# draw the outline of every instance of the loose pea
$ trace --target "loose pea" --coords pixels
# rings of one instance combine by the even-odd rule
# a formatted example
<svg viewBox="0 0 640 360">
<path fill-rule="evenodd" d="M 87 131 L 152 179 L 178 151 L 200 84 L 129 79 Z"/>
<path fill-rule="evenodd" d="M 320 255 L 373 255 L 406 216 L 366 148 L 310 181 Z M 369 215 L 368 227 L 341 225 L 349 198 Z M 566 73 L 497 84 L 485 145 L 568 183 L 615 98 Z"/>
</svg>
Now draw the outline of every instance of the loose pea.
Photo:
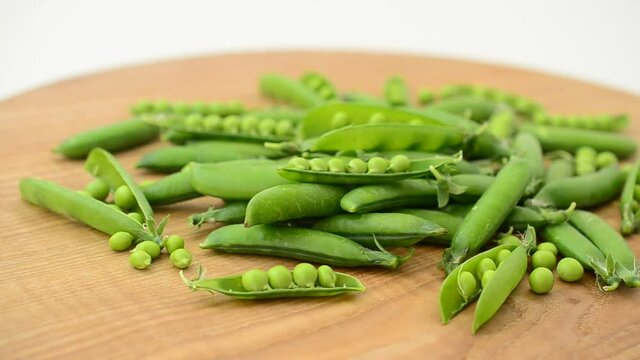
<svg viewBox="0 0 640 360">
<path fill-rule="evenodd" d="M 240 129 L 242 133 L 244 133 L 248 134 L 257 132 L 257 128 L 259 123 L 259 119 L 255 116 L 249 115 L 243 116 L 240 125 Z"/>
<path fill-rule="evenodd" d="M 229 115 L 224 118 L 222 122 L 222 128 L 223 132 L 232 133 L 237 133 L 239 132 L 240 124 L 241 120 L 239 116 L 235 115 Z"/>
<path fill-rule="evenodd" d="M 118 205 L 114 204 L 106 204 L 110 207 L 120 212 L 124 212 L 123 211 Z"/>
<path fill-rule="evenodd" d="M 279 121 L 278 121 L 275 127 L 275 134 L 279 136 L 285 136 L 291 134 L 293 131 L 293 126 L 291 122 L 287 120 L 281 120 Z"/>
<path fill-rule="evenodd" d="M 365 173 L 367 170 L 367 163 L 360 159 L 357 158 L 355 159 L 350 160 L 347 166 L 347 172 L 352 173 Z"/>
<path fill-rule="evenodd" d="M 260 135 L 267 136 L 272 135 L 275 129 L 276 125 L 276 124 L 275 120 L 271 119 L 265 119 L 261 121 L 260 121 L 258 125 L 258 131 Z"/>
<path fill-rule="evenodd" d="M 129 262 L 134 268 L 142 270 L 148 268 L 151 264 L 152 259 L 150 255 L 146 252 L 141 250 L 136 250 L 131 253 L 129 257 Z"/>
<path fill-rule="evenodd" d="M 349 119 L 348 115 L 344 112 L 336 112 L 333 116 L 332 118 L 331 125 L 334 129 L 343 127 L 348 125 L 349 123 Z"/>
<path fill-rule="evenodd" d="M 202 114 L 198 113 L 194 113 L 187 115 L 184 121 L 185 127 L 188 129 L 200 129 L 203 127 L 204 121 Z"/>
<path fill-rule="evenodd" d="M 303 158 L 299 157 L 294 157 L 289 160 L 286 167 L 290 168 L 304 170 L 308 170 L 310 169 L 310 165 L 309 161 Z"/>
<path fill-rule="evenodd" d="M 269 289 L 269 286 L 267 273 L 262 270 L 258 269 L 253 269 L 246 272 L 242 275 L 241 281 L 244 288 L 248 291 L 261 291 Z"/>
<path fill-rule="evenodd" d="M 484 273 L 489 270 L 496 270 L 496 265 L 492 259 L 488 258 L 483 258 L 485 259 L 480 260 L 476 268 L 476 272 L 477 278 L 482 279 Z"/>
<path fill-rule="evenodd" d="M 366 172 L 373 174 L 380 174 L 385 173 L 389 165 L 389 163 L 386 159 L 379 157 L 372 157 L 367 163 L 368 171 Z"/>
<path fill-rule="evenodd" d="M 552 271 L 544 267 L 540 267 L 533 270 L 530 275 L 529 280 L 529 284 L 532 291 L 537 294 L 544 294 L 548 293 L 552 290 L 554 282 L 554 277 Z"/>
<path fill-rule="evenodd" d="M 581 279 L 584 273 L 583 267 L 580 262 L 573 258 L 565 257 L 558 262 L 557 267 L 557 272 L 561 280 L 568 282 L 573 282 L 577 281 Z"/>
<path fill-rule="evenodd" d="M 496 264 L 499 266 L 510 254 L 511 256 L 511 251 L 507 249 L 502 249 L 504 250 L 500 250 L 496 256 Z"/>
<path fill-rule="evenodd" d="M 603 168 L 609 166 L 614 165 L 618 163 L 618 159 L 616 155 L 614 153 L 607 151 L 603 152 L 602 152 L 597 155 L 595 161 L 598 168 Z"/>
<path fill-rule="evenodd" d="M 96 179 L 86 185 L 85 190 L 94 198 L 101 201 L 105 200 L 109 194 L 109 189 L 110 191 L 108 184 L 104 180 L 100 179 Z"/>
<path fill-rule="evenodd" d="M 268 270 L 267 274 L 268 278 L 269 285 L 274 289 L 287 289 L 293 287 L 293 282 L 291 272 L 287 268 L 282 265 L 276 265 Z"/>
<path fill-rule="evenodd" d="M 328 171 L 328 166 L 327 162 L 323 159 L 319 158 L 316 158 L 309 160 L 309 165 L 311 170 L 314 171 Z"/>
<path fill-rule="evenodd" d="M 85 190 L 80 190 L 76 191 L 76 192 L 87 197 L 92 198 L 93 198 L 92 194 Z"/>
<path fill-rule="evenodd" d="M 179 249 L 184 248 L 184 240 L 181 236 L 177 235 L 171 235 L 166 239 L 165 243 L 165 247 L 169 253 L 170 254 L 174 252 L 175 250 Z"/>
<path fill-rule="evenodd" d="M 556 265 L 556 257 L 551 251 L 545 250 L 537 250 L 532 256 L 532 264 L 534 268 L 544 267 L 552 271 Z"/>
<path fill-rule="evenodd" d="M 386 120 L 384 114 L 380 113 L 374 113 L 370 116 L 369 121 L 369 123 L 376 124 L 380 123 L 384 123 Z"/>
<path fill-rule="evenodd" d="M 389 167 L 391 171 L 391 172 L 396 173 L 405 172 L 409 170 L 410 165 L 410 161 L 408 157 L 404 155 L 400 154 L 391 158 L 389 162 Z"/>
<path fill-rule="evenodd" d="M 477 282 L 473 274 L 467 271 L 459 273 L 458 280 L 458 290 L 460 294 L 464 299 L 468 299 L 474 295 L 477 289 Z"/>
<path fill-rule="evenodd" d="M 333 158 L 328 161 L 328 167 L 330 172 L 337 173 L 342 173 L 346 171 L 346 167 L 344 162 L 342 159 L 338 158 Z"/>
<path fill-rule="evenodd" d="M 318 281 L 321 286 L 327 288 L 331 288 L 335 287 L 336 277 L 334 270 L 330 267 L 326 265 L 322 265 L 317 269 L 318 275 Z"/>
<path fill-rule="evenodd" d="M 543 242 L 538 244 L 536 250 L 546 250 L 551 252 L 555 255 L 557 256 L 558 252 L 558 250 L 556 246 L 552 243 L 548 242 Z"/>
<path fill-rule="evenodd" d="M 131 213 L 127 213 L 127 216 L 135 220 L 140 223 L 143 223 L 144 219 L 142 215 L 140 213 L 136 212 L 129 212 Z"/>
<path fill-rule="evenodd" d="M 222 124 L 222 119 L 219 115 L 215 114 L 210 114 L 204 118 L 203 123 L 204 128 L 208 130 L 219 130 Z"/>
<path fill-rule="evenodd" d="M 595 165 L 593 163 L 579 162 L 576 161 L 576 174 L 580 176 L 588 174 L 593 173 L 596 171 Z"/>
<path fill-rule="evenodd" d="M 305 287 L 310 288 L 314 287 L 316 280 L 318 276 L 318 272 L 314 266 L 308 263 L 300 263 L 294 267 L 293 272 L 293 279 L 296 284 L 301 287 Z"/>
<path fill-rule="evenodd" d="M 491 280 L 495 273 L 495 270 L 488 270 L 484 272 L 481 278 L 481 284 L 482 288 L 485 288 L 489 281 Z"/>
<path fill-rule="evenodd" d="M 129 209 L 133 208 L 136 204 L 136 200 L 133 194 L 129 188 L 125 185 L 121 185 L 115 190 L 114 195 L 114 201 L 116 205 L 123 209 Z"/>
<path fill-rule="evenodd" d="M 153 259 L 157 258 L 160 254 L 161 250 L 160 246 L 156 242 L 149 240 L 147 240 L 140 243 L 134 248 L 134 252 L 137 251 L 143 251 L 150 255 Z"/>
<path fill-rule="evenodd" d="M 170 260 L 175 267 L 180 269 L 184 269 L 189 267 L 192 261 L 192 257 L 189 251 L 183 248 L 179 248 L 174 250 L 170 255 Z"/>
<path fill-rule="evenodd" d="M 115 251 L 123 251 L 128 249 L 131 245 L 133 240 L 133 236 L 129 233 L 125 232 L 115 232 L 110 238 L 108 243 L 110 248 Z"/>
</svg>

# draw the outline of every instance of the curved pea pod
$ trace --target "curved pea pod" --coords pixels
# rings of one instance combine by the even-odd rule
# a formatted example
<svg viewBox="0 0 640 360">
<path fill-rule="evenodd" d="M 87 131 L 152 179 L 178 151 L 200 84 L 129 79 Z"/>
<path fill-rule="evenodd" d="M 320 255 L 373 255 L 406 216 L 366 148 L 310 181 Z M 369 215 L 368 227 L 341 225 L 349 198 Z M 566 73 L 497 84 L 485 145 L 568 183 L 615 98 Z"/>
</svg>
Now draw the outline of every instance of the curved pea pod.
<svg viewBox="0 0 640 360">
<path fill-rule="evenodd" d="M 447 233 L 446 229 L 432 222 L 413 215 L 398 213 L 368 213 L 366 214 L 347 214 L 335 215 L 321 220 L 314 225 L 314 229 L 339 235 L 350 239 L 370 249 L 378 249 L 377 241 L 381 247 L 405 247 L 413 245 L 423 240 L 428 243 L 430 238 L 443 236 Z"/>
<path fill-rule="evenodd" d="M 475 274 L 477 267 L 481 260 L 488 258 L 495 261 L 497 254 L 504 249 L 512 251 L 518 246 L 515 245 L 500 245 L 472 257 L 467 260 L 448 274 L 441 286 L 439 294 L 439 306 L 442 322 L 443 324 L 447 324 L 451 318 L 464 309 L 464 307 L 475 300 L 482 290 L 479 286 L 472 295 L 465 297 L 460 293 L 458 283 L 459 274 L 465 271 Z"/>
<path fill-rule="evenodd" d="M 259 86 L 261 93 L 265 96 L 282 101 L 304 108 L 309 108 L 317 106 L 323 103 L 325 101 L 319 95 L 299 81 L 277 74 L 265 74 L 260 77 L 259 82 Z"/>
<path fill-rule="evenodd" d="M 640 287 L 639 271 L 636 263 L 636 259 L 633 251 L 629 246 L 624 238 L 613 228 L 597 215 L 587 211 L 576 210 L 569 219 L 569 222 L 584 235 L 602 252 L 605 257 L 610 257 L 615 262 L 616 272 L 628 287 Z"/>
<path fill-rule="evenodd" d="M 625 157 L 634 153 L 637 147 L 636 142 L 632 139 L 612 133 L 594 130 L 579 129 L 534 125 L 527 122 L 520 127 L 520 131 L 531 133 L 539 140 L 544 151 L 563 150 L 574 153 L 579 147 L 593 147 L 597 152 L 610 151 L 619 157 Z"/>
<path fill-rule="evenodd" d="M 200 267 L 196 278 L 191 280 L 187 279 L 181 270 L 180 274 L 183 281 L 191 290 L 200 290 L 219 293 L 239 299 L 250 300 L 303 297 L 317 297 L 334 296 L 354 292 L 361 292 L 366 290 L 363 284 L 356 278 L 350 275 L 335 271 L 336 279 L 334 287 L 323 287 L 317 286 L 310 288 L 299 287 L 284 289 L 271 289 L 260 291 L 247 291 L 242 284 L 242 274 L 233 275 L 217 278 L 205 278 L 204 270 Z"/>
<path fill-rule="evenodd" d="M 398 76 L 393 76 L 388 78 L 384 85 L 384 97 L 387 103 L 392 106 L 406 106 L 409 102 L 409 91 L 404 79 Z"/>
<path fill-rule="evenodd" d="M 33 178 L 25 178 L 20 181 L 19 186 L 21 197 L 28 202 L 58 214 L 72 218 L 106 234 L 112 235 L 117 232 L 124 231 L 130 233 L 136 238 L 136 242 L 147 240 L 153 240 L 155 236 L 144 229 L 143 225 L 119 211 L 100 201 L 49 181 Z"/>
<path fill-rule="evenodd" d="M 226 204 L 221 208 L 210 208 L 206 211 L 201 213 L 191 215 L 188 219 L 189 226 L 195 227 L 199 227 L 204 223 L 217 223 L 234 224 L 243 223 L 246 215 L 247 202 L 239 201 Z"/>
<path fill-rule="evenodd" d="M 538 208 L 532 208 L 519 206 L 515 206 L 504 221 L 500 228 L 506 229 L 511 228 L 515 230 L 525 230 L 529 225 L 535 228 L 540 228 L 545 226 L 558 224 L 566 222 L 575 208 L 575 204 L 564 210 L 554 210 Z M 441 210 L 445 212 L 461 219 L 470 211 L 473 205 L 461 204 L 451 204 Z"/>
<path fill-rule="evenodd" d="M 191 184 L 196 191 L 201 194 L 218 197 L 228 200 L 249 200 L 255 195 L 263 190 L 278 185 L 287 184 L 291 182 L 283 178 L 278 175 L 277 169 L 284 163 L 277 161 L 262 159 L 249 159 L 207 164 L 192 163 L 191 168 Z"/>
<path fill-rule="evenodd" d="M 371 250 L 349 239 L 333 234 L 311 229 L 288 227 L 282 227 L 274 225 L 260 225 L 248 227 L 239 224 L 225 226 L 213 231 L 199 247 L 206 249 L 213 249 L 224 252 L 275 256 L 336 266 L 352 267 L 359 266 L 381 266 L 394 269 L 406 261 L 413 255 L 413 251 L 403 257 L 392 254 L 385 251 L 377 251 Z"/>
<path fill-rule="evenodd" d="M 151 205 L 165 205 L 197 198 L 203 196 L 195 190 L 191 184 L 191 165 L 187 165 L 182 171 L 169 175 L 159 180 L 144 188 L 143 193 Z"/>
<path fill-rule="evenodd" d="M 634 192 L 640 167 L 640 161 L 637 161 L 632 167 L 630 172 L 626 176 L 626 178 L 620 198 L 621 228 L 622 235 L 628 235 L 634 232 L 637 226 L 637 221 L 633 207 L 634 196 Z"/>
<path fill-rule="evenodd" d="M 441 235 L 424 240 L 425 243 L 444 246 L 450 246 L 451 239 L 459 227 L 462 222 L 462 218 L 442 211 L 411 208 L 392 209 L 393 212 L 413 215 L 434 223 L 445 229 L 447 232 Z"/>
<path fill-rule="evenodd" d="M 471 120 L 481 122 L 489 119 L 496 109 L 497 105 L 495 102 L 472 97 L 453 97 L 441 100 L 427 107 L 428 108 L 469 117 Z"/>
<path fill-rule="evenodd" d="M 178 171 L 191 162 L 208 163 L 255 158 L 278 158 L 285 155 L 277 151 L 266 148 L 261 144 L 226 141 L 204 141 L 200 142 L 196 142 L 182 146 L 173 146 L 161 148 L 148 153 L 143 156 L 137 164 L 136 167 L 162 172 L 173 172 Z"/>
<path fill-rule="evenodd" d="M 507 298 L 515 289 L 525 275 L 527 267 L 527 253 L 524 246 L 518 246 L 500 265 L 495 271 L 494 275 L 481 291 L 475 311 L 472 327 L 472 333 L 476 333 L 478 329 L 493 317 Z"/>
<path fill-rule="evenodd" d="M 372 185 L 366 185 L 355 188 L 344 195 L 340 201 L 340 205 L 343 210 L 353 213 L 362 213 L 394 208 L 398 207 L 417 206 L 429 207 L 437 204 L 437 197 L 438 189 L 436 185 L 422 179 L 411 179 L 388 184 Z"/>
<path fill-rule="evenodd" d="M 145 122 L 138 119 L 131 119 L 79 133 L 68 138 L 56 147 L 53 151 L 69 158 L 84 158 L 93 148 L 101 148 L 115 152 L 151 142 L 158 138 L 159 130 L 157 126 Z"/>
<path fill-rule="evenodd" d="M 253 196 L 247 205 L 245 223 L 246 227 L 262 224 L 269 224 L 277 222 L 301 218 L 329 216 L 342 212 L 339 202 L 347 191 L 344 187 L 324 184 L 294 183 L 296 184 L 289 184 L 277 185 L 262 191 Z"/>
<path fill-rule="evenodd" d="M 541 146 L 538 140 L 531 133 L 518 133 L 513 141 L 513 145 L 516 155 L 528 160 L 533 171 L 533 175 L 530 183 L 525 192 L 525 195 L 530 196 L 536 192 L 542 183 L 543 178 L 545 173 L 544 168 L 544 160 Z"/>
<path fill-rule="evenodd" d="M 587 269 L 593 270 L 596 275 L 598 287 L 604 291 L 613 291 L 619 286 L 620 280 L 616 272 L 616 266 L 615 262 L 610 256 L 606 256 L 588 239 L 579 231 L 567 222 L 561 224 L 548 226 L 541 229 L 541 234 L 545 240 L 554 244 L 558 249 L 559 253 L 566 257 L 571 257 L 577 260 Z"/>
<path fill-rule="evenodd" d="M 443 264 L 446 272 L 449 273 L 465 259 L 478 252 L 501 225 L 513 209 L 524 193 L 526 187 L 533 175 L 528 161 L 518 157 L 512 157 L 510 161 L 500 170 L 494 182 L 483 194 L 472 209 L 465 217 L 460 227 L 453 237 L 451 247 L 444 252 L 443 259 Z"/>
<path fill-rule="evenodd" d="M 620 192 L 625 180 L 624 173 L 616 166 L 609 166 L 594 173 L 563 179 L 557 180 L 542 187 L 538 193 L 532 198 L 527 200 L 527 204 L 536 207 L 547 207 L 564 208 L 569 207 L 574 201 L 578 208 L 583 208 L 590 207 L 605 203 L 616 197 Z"/>
</svg>

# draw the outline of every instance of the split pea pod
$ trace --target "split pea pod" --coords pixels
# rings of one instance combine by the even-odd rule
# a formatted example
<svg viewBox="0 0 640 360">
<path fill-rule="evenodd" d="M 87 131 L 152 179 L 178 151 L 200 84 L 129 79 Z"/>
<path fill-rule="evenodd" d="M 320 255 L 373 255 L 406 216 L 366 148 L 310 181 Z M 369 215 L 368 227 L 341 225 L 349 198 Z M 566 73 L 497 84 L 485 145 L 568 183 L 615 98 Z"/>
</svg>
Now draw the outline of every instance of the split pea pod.
<svg viewBox="0 0 640 360">
<path fill-rule="evenodd" d="M 295 219 L 310 217 L 319 217 L 333 215 L 342 212 L 340 200 L 348 190 L 339 186 L 324 184 L 296 183 L 290 184 L 277 185 L 261 191 L 251 198 L 246 208 L 245 226 L 250 227 L 255 225 L 266 224 Z"/>
<path fill-rule="evenodd" d="M 316 71 L 308 71 L 302 75 L 300 79 L 301 83 L 314 92 L 323 99 L 327 101 L 334 100 L 337 96 L 336 89 L 332 82 L 324 75 Z"/>
<path fill-rule="evenodd" d="M 265 74 L 259 78 L 259 87 L 262 94 L 268 97 L 287 102 L 293 105 L 305 108 L 310 108 L 322 104 L 324 101 L 322 97 L 306 86 L 302 83 L 298 81 L 279 74 Z"/>
<path fill-rule="evenodd" d="M 295 259 L 334 266 L 354 267 L 359 266 L 380 266 L 395 269 L 410 258 L 413 252 L 403 257 L 386 252 L 371 250 L 349 239 L 336 235 L 316 230 L 291 227 L 282 227 L 274 225 L 260 225 L 248 227 L 239 224 L 225 226 L 214 231 L 200 244 L 201 248 L 233 253 L 252 254 L 274 256 Z"/>
<path fill-rule="evenodd" d="M 610 256 L 615 263 L 618 276 L 622 279 L 627 286 L 632 287 L 640 287 L 640 279 L 638 275 L 639 271 L 636 264 L 636 257 L 624 238 L 613 228 L 597 215 L 591 212 L 578 210 L 573 213 L 569 219 L 570 223 L 590 240 L 606 257 Z"/>
<path fill-rule="evenodd" d="M 640 161 L 637 161 L 632 167 L 628 174 L 625 181 L 621 195 L 620 200 L 621 226 L 621 231 L 623 235 L 628 235 L 634 232 L 637 226 L 637 220 L 635 215 L 636 213 L 633 208 L 634 196 L 635 188 L 640 167 Z"/>
<path fill-rule="evenodd" d="M 188 219 L 189 226 L 195 227 L 199 227 L 204 223 L 217 223 L 234 224 L 243 223 L 246 215 L 247 202 L 239 201 L 226 203 L 223 208 L 210 208 L 206 211 L 201 213 L 191 215 Z"/>
<path fill-rule="evenodd" d="M 493 184 L 487 189 L 464 219 L 460 227 L 453 238 L 451 247 L 444 252 L 443 263 L 446 273 L 450 272 L 467 258 L 477 253 L 501 225 L 520 199 L 532 177 L 532 172 L 529 161 L 514 156 L 499 172 Z"/>
<path fill-rule="evenodd" d="M 66 157 L 75 159 L 84 158 L 93 148 L 102 148 L 109 151 L 115 152 L 151 142 L 157 138 L 159 133 L 159 127 L 137 119 L 132 119 L 108 125 L 76 134 L 66 139 L 54 149 L 54 152 L 61 154 Z"/>
</svg>

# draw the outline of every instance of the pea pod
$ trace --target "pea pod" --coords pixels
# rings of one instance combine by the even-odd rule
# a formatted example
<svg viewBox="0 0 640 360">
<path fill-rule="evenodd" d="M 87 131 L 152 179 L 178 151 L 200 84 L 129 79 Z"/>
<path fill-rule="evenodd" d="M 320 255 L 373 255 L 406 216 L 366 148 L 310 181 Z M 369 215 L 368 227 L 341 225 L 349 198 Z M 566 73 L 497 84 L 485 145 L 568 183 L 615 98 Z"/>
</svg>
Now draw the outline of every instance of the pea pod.
<svg viewBox="0 0 640 360">
<path fill-rule="evenodd" d="M 607 257 L 611 257 L 616 265 L 616 272 L 628 287 L 640 287 L 639 271 L 636 264 L 636 257 L 624 238 L 601 218 L 592 212 L 578 210 L 573 213 L 569 219 L 570 223 L 583 234 Z"/>
<path fill-rule="evenodd" d="M 33 178 L 25 178 L 20 181 L 19 186 L 21 197 L 28 202 L 58 214 L 75 219 L 97 230 L 110 235 L 124 231 L 134 236 L 137 242 L 148 240 L 154 240 L 154 235 L 144 229 L 142 224 L 115 209 L 100 201 L 49 181 Z"/>
<path fill-rule="evenodd" d="M 634 232 L 637 226 L 637 221 L 633 207 L 634 196 L 634 192 L 637 181 L 638 174 L 640 173 L 640 161 L 636 161 L 627 175 L 620 198 L 621 228 L 622 235 L 628 235 Z"/>
<path fill-rule="evenodd" d="M 564 223 L 572 213 L 575 207 L 575 203 L 565 210 L 555 210 L 515 206 L 511 212 L 504 221 L 501 227 L 504 229 L 512 228 L 515 230 L 525 230 L 529 225 L 535 228 L 540 228 L 549 225 Z M 460 204 L 451 204 L 441 210 L 445 212 L 461 219 L 471 210 L 474 205 Z"/>
<path fill-rule="evenodd" d="M 151 205 L 165 205 L 197 198 L 203 196 L 198 192 L 197 192 L 191 184 L 191 165 L 187 165 L 182 171 L 169 175 L 147 186 L 143 189 L 143 193 Z"/>
<path fill-rule="evenodd" d="M 481 122 L 489 119 L 496 109 L 497 104 L 494 102 L 482 99 L 471 97 L 453 97 L 441 100 L 428 107 L 429 108 L 469 117 L 471 120 Z"/>
<path fill-rule="evenodd" d="M 543 106 L 538 103 L 534 100 L 523 96 L 514 94 L 503 90 L 483 86 L 464 84 L 453 84 L 445 86 L 441 89 L 440 94 L 441 98 L 462 97 L 472 97 L 505 103 L 513 108 L 520 114 L 526 117 L 532 116 L 533 114 L 544 110 Z"/>
<path fill-rule="evenodd" d="M 366 104 L 375 105 L 381 105 L 385 106 L 387 105 L 386 101 L 371 95 L 357 92 L 348 92 L 341 95 L 341 100 L 348 103 Z"/>
<path fill-rule="evenodd" d="M 293 105 L 303 108 L 309 108 L 317 106 L 323 103 L 324 101 L 319 95 L 302 83 L 284 76 L 276 74 L 265 74 L 259 78 L 259 87 L 262 94 L 268 97 L 287 102 Z"/>
<path fill-rule="evenodd" d="M 403 257 L 386 252 L 370 250 L 355 242 L 344 237 L 316 230 L 291 227 L 282 227 L 274 225 L 258 225 L 247 228 L 240 224 L 225 226 L 214 231 L 200 244 L 201 248 L 233 253 L 268 255 L 289 258 L 335 266 L 353 267 L 358 266 L 381 266 L 394 269 L 412 257 L 413 251 Z"/>
<path fill-rule="evenodd" d="M 406 106 L 409 102 L 409 91 L 405 82 L 404 79 L 398 76 L 395 76 L 388 78 L 384 85 L 384 96 L 387 103 L 392 106 Z"/>
<path fill-rule="evenodd" d="M 517 155 L 529 161 L 533 174 L 532 179 L 525 192 L 525 195 L 534 195 L 542 183 L 544 175 L 544 162 L 542 149 L 538 140 L 532 135 L 528 133 L 519 133 L 515 138 L 513 142 L 513 146 Z"/>
<path fill-rule="evenodd" d="M 429 239 L 428 242 L 430 244 L 446 246 L 450 246 L 453 235 L 457 230 L 462 222 L 462 217 L 457 216 L 440 211 L 423 209 L 408 208 L 392 209 L 393 212 L 413 215 L 434 223 L 444 228 L 447 232 L 441 235 Z"/>
<path fill-rule="evenodd" d="M 261 224 L 268 224 L 283 221 L 308 217 L 319 217 L 333 215 L 342 212 L 339 201 L 348 190 L 338 186 L 323 184 L 296 183 L 290 184 L 277 185 L 261 191 L 251 198 L 246 208 L 245 226 L 249 227 Z"/>
<path fill-rule="evenodd" d="M 496 138 L 505 140 L 511 137 L 511 135 L 514 131 L 516 124 L 516 117 L 514 111 L 509 107 L 505 106 L 501 106 L 496 108 L 489 118 L 487 131 L 496 137 Z"/>
<path fill-rule="evenodd" d="M 343 210 L 353 213 L 362 213 L 399 207 L 414 206 L 422 206 L 427 207 L 437 205 L 437 195 L 438 189 L 436 185 L 422 179 L 410 179 L 388 184 L 372 185 L 366 185 L 355 188 L 344 195 L 340 201 L 340 205 Z"/>
<path fill-rule="evenodd" d="M 192 114 L 207 115 L 214 114 L 223 116 L 230 115 L 236 115 L 244 113 L 245 109 L 242 103 L 238 101 L 217 102 L 207 103 L 200 101 L 196 101 L 189 103 L 181 101 L 170 102 L 162 99 L 153 101 L 142 100 L 132 106 L 131 110 L 132 114 L 145 116 L 147 114 L 159 115 L 160 114 L 165 115 L 172 114 L 181 115 Z"/>
<path fill-rule="evenodd" d="M 612 131 L 617 132 L 621 131 L 627 127 L 629 119 L 627 114 L 607 114 L 591 116 L 576 116 L 552 115 L 542 112 L 534 113 L 533 120 L 536 124 L 545 125 L 549 125 L 561 127 L 593 129 L 604 131 Z"/>
<path fill-rule="evenodd" d="M 158 127 L 147 123 L 138 119 L 133 119 L 97 128 L 76 134 L 66 139 L 54 149 L 54 152 L 61 154 L 66 157 L 75 159 L 84 158 L 93 148 L 102 148 L 113 152 L 130 148 L 150 142 L 154 140 L 158 137 L 159 131 Z"/>
<path fill-rule="evenodd" d="M 309 71 L 302 75 L 300 79 L 303 85 L 304 85 L 326 101 L 333 100 L 337 97 L 336 89 L 332 82 L 324 75 L 318 72 L 314 71 Z"/>
<path fill-rule="evenodd" d="M 410 246 L 424 239 L 428 243 L 431 238 L 437 238 L 443 236 L 447 233 L 446 229 L 430 221 L 409 214 L 393 213 L 369 213 L 367 214 L 344 214 L 336 215 L 322 219 L 313 226 L 314 229 L 339 235 L 350 239 L 370 249 L 376 249 L 379 245 L 385 248 L 392 247 L 405 247 Z"/>
<path fill-rule="evenodd" d="M 247 291 L 242 284 L 242 274 L 233 275 L 217 278 L 205 278 L 204 270 L 200 267 L 196 278 L 191 280 L 186 279 L 181 270 L 180 274 L 183 281 L 191 290 L 202 290 L 212 292 L 216 292 L 239 299 L 252 300 L 301 297 L 319 297 L 340 295 L 351 292 L 361 292 L 366 290 L 362 283 L 356 278 L 345 273 L 335 272 L 336 279 L 334 287 L 327 287 L 317 286 L 309 288 L 299 287 L 281 289 L 277 288 L 271 288 L 261 291 Z"/>
<path fill-rule="evenodd" d="M 204 222 L 217 223 L 219 222 L 227 224 L 234 224 L 243 223 L 246 215 L 247 202 L 238 201 L 236 202 L 231 202 L 220 208 L 209 208 L 206 212 L 191 215 L 188 219 L 188 224 L 193 227 L 200 227 Z"/>
</svg>

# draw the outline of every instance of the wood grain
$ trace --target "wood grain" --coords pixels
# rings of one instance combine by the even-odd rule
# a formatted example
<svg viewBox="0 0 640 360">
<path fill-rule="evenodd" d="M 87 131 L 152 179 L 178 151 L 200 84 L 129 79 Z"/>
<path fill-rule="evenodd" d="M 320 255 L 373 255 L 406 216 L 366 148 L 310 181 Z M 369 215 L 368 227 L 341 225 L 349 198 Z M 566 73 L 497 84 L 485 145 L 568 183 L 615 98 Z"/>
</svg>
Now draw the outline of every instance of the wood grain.
<svg viewBox="0 0 640 360">
<path fill-rule="evenodd" d="M 490 85 L 534 97 L 554 112 L 584 114 L 625 111 L 634 119 L 628 131 L 630 136 L 640 139 L 640 99 L 631 95 L 574 80 L 510 68 L 427 57 L 347 53 L 300 52 L 244 54 L 206 57 L 130 67 L 64 81 L 0 102 L 0 156 L 2 160 L 0 195 L 4 209 L 0 222 L 3 232 L 0 261 L 0 358 L 325 358 L 382 359 L 391 358 L 476 359 L 486 358 L 533 359 L 541 358 L 618 359 L 639 358 L 640 291 L 623 288 L 609 295 L 598 292 L 591 274 L 577 284 L 558 283 L 549 296 L 535 296 L 523 282 L 494 318 L 475 337 L 470 334 L 473 306 L 456 317 L 447 327 L 440 324 L 436 298 L 443 275 L 436 267 L 442 249 L 421 246 L 413 259 L 399 270 L 361 269 L 348 271 L 361 278 L 369 289 L 363 294 L 336 298 L 248 302 L 188 291 L 166 258 L 153 264 L 149 271 L 135 271 L 128 266 L 127 255 L 110 251 L 102 234 L 19 200 L 17 185 L 21 177 L 37 175 L 79 189 L 90 179 L 79 162 L 63 160 L 49 150 L 72 133 L 126 118 L 128 105 L 141 98 L 183 100 L 238 99 L 252 106 L 265 105 L 256 89 L 256 79 L 262 72 L 275 71 L 296 75 L 307 69 L 316 69 L 329 75 L 340 89 L 379 93 L 385 77 L 394 74 L 405 75 L 414 91 L 419 86 L 437 87 L 457 81 Z M 197 247 L 208 231 L 190 232 L 186 226 L 186 215 L 203 209 L 215 199 L 204 198 L 161 209 L 158 214 L 172 213 L 168 233 L 184 233 L 197 262 L 205 265 L 210 276 L 221 276 L 254 267 L 266 268 L 279 263 L 291 266 L 296 262 L 273 258 L 217 254 Z M 132 168 L 142 153 L 164 145 L 157 143 L 117 155 L 138 180 L 155 177 Z M 617 227 L 617 203 L 598 211 Z M 630 244 L 640 256 L 640 239 L 631 236 Z"/>
</svg>

